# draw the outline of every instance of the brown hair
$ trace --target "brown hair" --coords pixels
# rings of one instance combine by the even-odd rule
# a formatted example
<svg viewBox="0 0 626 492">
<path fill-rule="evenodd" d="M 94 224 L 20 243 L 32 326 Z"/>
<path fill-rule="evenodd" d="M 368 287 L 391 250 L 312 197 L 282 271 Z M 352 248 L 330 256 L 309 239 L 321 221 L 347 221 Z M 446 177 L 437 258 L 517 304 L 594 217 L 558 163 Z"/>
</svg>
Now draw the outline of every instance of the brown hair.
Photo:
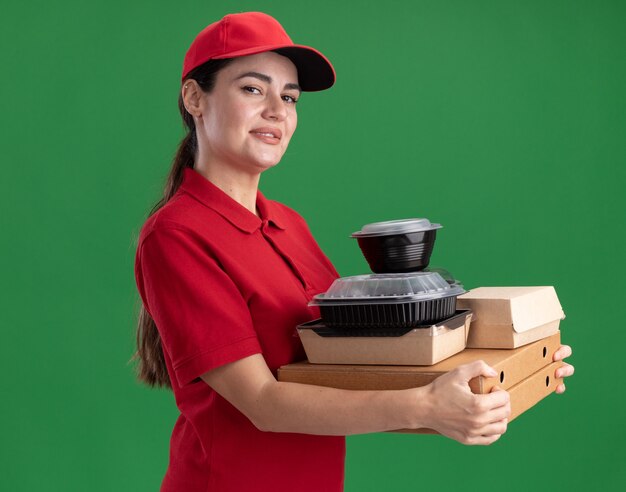
<svg viewBox="0 0 626 492">
<path fill-rule="evenodd" d="M 160 335 L 153 319 L 142 304 L 139 312 L 136 336 L 137 350 L 132 360 L 138 360 L 137 369 L 137 376 L 139 380 L 150 386 L 171 387 L 163 352 Z M 182 183 L 184 168 L 194 168 L 197 149 L 197 138 L 195 124 L 192 115 L 187 112 L 181 94 L 179 94 L 178 105 L 187 133 L 180 143 L 174 158 L 171 169 L 165 184 L 163 196 L 154 206 L 149 213 L 148 217 L 154 214 L 170 200 Z M 198 67 L 189 73 L 185 80 L 193 79 L 197 81 L 202 90 L 207 93 L 213 89 L 218 72 L 230 63 L 233 59 L 224 59 L 222 60 L 212 60 Z"/>
</svg>

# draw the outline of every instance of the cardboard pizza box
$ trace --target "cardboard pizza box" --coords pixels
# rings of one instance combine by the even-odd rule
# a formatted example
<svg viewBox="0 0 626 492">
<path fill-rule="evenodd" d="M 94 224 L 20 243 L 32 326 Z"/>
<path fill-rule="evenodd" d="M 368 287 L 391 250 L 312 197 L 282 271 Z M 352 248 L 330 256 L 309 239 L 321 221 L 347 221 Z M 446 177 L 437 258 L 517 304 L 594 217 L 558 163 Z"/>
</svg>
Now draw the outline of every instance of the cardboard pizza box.
<svg viewBox="0 0 626 492">
<path fill-rule="evenodd" d="M 551 336 L 516 349 L 467 349 L 437 364 L 430 366 L 396 366 L 313 364 L 306 361 L 282 366 L 278 371 L 278 380 L 353 390 L 392 390 L 405 389 L 427 385 L 435 379 L 461 365 L 482 359 L 499 373 L 496 377 L 476 377 L 469 382 L 470 389 L 477 394 L 487 394 L 497 385 L 511 394 L 512 420 L 554 391 L 561 380 L 554 377 L 556 369 L 561 366 L 563 362 L 552 362 L 553 355 L 560 345 L 560 332 Z M 429 430 L 419 429 L 406 432 L 433 433 Z"/>
</svg>

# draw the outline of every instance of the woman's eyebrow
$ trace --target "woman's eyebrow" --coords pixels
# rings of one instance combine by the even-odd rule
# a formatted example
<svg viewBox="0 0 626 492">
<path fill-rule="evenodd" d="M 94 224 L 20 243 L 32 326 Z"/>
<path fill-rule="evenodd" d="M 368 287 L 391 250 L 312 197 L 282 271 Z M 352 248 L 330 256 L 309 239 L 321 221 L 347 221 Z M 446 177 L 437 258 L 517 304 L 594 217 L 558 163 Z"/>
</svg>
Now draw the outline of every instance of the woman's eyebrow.
<svg viewBox="0 0 626 492">
<path fill-rule="evenodd" d="M 233 80 L 238 80 L 242 78 L 249 77 L 253 77 L 258 79 L 267 83 L 272 83 L 272 78 L 268 75 L 257 72 L 252 71 L 250 72 L 246 72 L 238 76 Z M 284 89 L 293 89 L 302 92 L 301 88 L 299 84 L 293 83 L 286 83 Z"/>
</svg>

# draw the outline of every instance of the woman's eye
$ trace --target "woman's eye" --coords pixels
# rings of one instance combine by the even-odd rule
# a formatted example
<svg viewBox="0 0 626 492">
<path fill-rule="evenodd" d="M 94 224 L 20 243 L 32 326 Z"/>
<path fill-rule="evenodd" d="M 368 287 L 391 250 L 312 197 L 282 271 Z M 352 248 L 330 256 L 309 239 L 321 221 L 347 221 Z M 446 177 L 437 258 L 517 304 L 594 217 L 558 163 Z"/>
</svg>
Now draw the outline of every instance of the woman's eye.
<svg viewBox="0 0 626 492">
<path fill-rule="evenodd" d="M 242 88 L 245 91 L 252 94 L 260 94 L 260 90 L 258 88 L 250 86 L 246 86 Z"/>
<path fill-rule="evenodd" d="M 298 99 L 296 97 L 288 95 L 284 95 L 283 98 L 286 102 L 294 104 L 297 103 Z"/>
</svg>

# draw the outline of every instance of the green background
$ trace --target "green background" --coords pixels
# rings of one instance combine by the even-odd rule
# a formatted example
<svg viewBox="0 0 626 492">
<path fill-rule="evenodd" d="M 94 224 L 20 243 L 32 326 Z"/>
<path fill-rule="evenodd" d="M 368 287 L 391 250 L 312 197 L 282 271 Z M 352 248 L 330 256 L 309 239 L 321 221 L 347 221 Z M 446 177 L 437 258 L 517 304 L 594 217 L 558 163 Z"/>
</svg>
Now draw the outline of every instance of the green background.
<svg viewBox="0 0 626 492">
<path fill-rule="evenodd" d="M 0 268 L 3 283 L 0 304 L 2 387 L 0 459 L 3 491 L 157 491 L 167 463 L 169 435 L 177 414 L 171 393 L 140 387 L 128 362 L 133 352 L 135 315 L 138 304 L 132 269 L 136 236 L 149 208 L 156 201 L 182 131 L 176 104 L 182 58 L 194 35 L 208 23 L 234 11 L 263 10 L 279 19 L 296 42 L 316 46 L 332 60 L 339 76 L 332 91 L 304 95 L 299 103 L 299 128 L 283 161 L 261 179 L 264 193 L 299 210 L 342 276 L 369 271 L 350 233 L 371 221 L 423 216 L 443 224 L 431 264 L 449 269 L 469 287 L 485 285 L 555 285 L 567 317 L 561 326 L 563 342 L 573 345 L 576 371 L 564 396 L 552 395 L 511 424 L 502 439 L 490 447 L 467 447 L 441 437 L 383 434 L 349 437 L 345 490 L 621 490 L 626 486 L 623 366 L 624 242 L 626 139 L 626 5 L 620 1 L 463 1 L 309 2 L 281 1 L 103 1 L 25 2 L 3 5 L 0 21 L 2 88 Z"/>
</svg>

